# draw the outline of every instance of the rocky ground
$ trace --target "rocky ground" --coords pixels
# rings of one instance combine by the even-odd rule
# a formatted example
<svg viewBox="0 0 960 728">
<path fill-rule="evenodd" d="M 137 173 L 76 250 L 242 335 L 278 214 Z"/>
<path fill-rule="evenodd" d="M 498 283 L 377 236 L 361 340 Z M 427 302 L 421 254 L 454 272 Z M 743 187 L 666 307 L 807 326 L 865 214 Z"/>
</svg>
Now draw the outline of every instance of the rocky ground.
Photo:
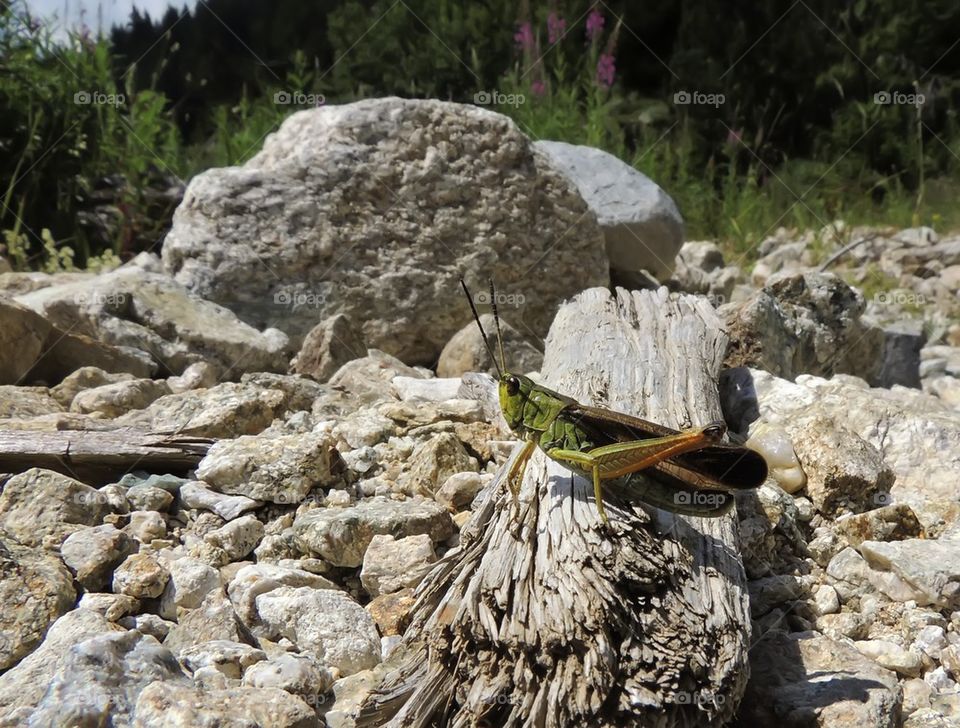
<svg viewBox="0 0 960 728">
<path fill-rule="evenodd" d="M 814 232 L 781 231 L 758 243 L 760 257 L 751 267 L 709 242 L 683 242 L 680 215 L 667 196 L 588 149 L 538 148 L 494 113 L 447 104 L 386 101 L 297 113 L 246 168 L 206 172 L 190 184 L 162 257 L 145 254 L 109 274 L 0 273 L 0 474 L 0 681 L 0 725 L 211 725 L 346 726 L 405 629 L 416 586 L 433 565 L 457 547 L 459 530 L 514 445 L 496 407 L 488 361 L 455 281 L 460 270 L 501 279 L 508 359 L 515 370 L 537 372 L 542 339 L 555 303 L 591 284 L 657 285 L 712 298 L 732 337 L 720 389 L 729 425 L 769 458 L 771 478 L 738 502 L 743 561 L 749 577 L 753 623 L 752 674 L 739 725 L 960 726 L 960 239 L 926 230 L 849 229 L 839 223 Z M 47 470 L 7 458 L 10 445 L 40 434 L 107 431 L 176 434 L 214 441 L 194 465 L 169 472 L 132 465 L 90 478 L 69 454 Z M 526 279 L 512 259 L 532 262 L 576 221 L 576 243 Z M 471 186 L 484 191 L 470 217 L 446 214 Z M 332 236 L 356 236 L 375 243 L 345 250 Z M 415 202 L 426 198 L 441 211 L 422 221 Z M 350 269 L 344 283 L 323 271 Z M 321 133 L 338 144 L 305 144 Z M 510 210 L 510 231 L 496 228 Z M 388 171 L 392 192 L 377 186 Z M 410 133 L 420 123 L 435 136 Z M 356 174 L 338 174 L 347 159 Z"/>
</svg>

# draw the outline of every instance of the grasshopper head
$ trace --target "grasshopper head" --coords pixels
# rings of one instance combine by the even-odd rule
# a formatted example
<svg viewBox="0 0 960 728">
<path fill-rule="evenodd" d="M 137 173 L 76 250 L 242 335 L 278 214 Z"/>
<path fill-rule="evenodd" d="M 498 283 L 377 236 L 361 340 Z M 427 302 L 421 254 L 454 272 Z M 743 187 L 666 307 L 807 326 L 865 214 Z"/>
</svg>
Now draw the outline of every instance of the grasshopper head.
<svg viewBox="0 0 960 728">
<path fill-rule="evenodd" d="M 533 381 L 526 377 L 505 372 L 499 379 L 499 400 L 502 412 L 507 423 L 511 430 L 517 431 L 522 423 L 525 403 L 534 387 Z"/>
</svg>

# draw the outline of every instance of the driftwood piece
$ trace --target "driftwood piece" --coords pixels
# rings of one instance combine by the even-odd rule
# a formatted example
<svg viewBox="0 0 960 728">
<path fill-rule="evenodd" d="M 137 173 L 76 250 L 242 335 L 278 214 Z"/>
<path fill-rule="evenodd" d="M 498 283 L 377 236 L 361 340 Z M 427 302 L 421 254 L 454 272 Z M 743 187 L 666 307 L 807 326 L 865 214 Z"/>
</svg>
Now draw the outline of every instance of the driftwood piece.
<svg viewBox="0 0 960 728">
<path fill-rule="evenodd" d="M 738 554 L 735 514 L 713 519 L 679 517 L 612 496 L 606 500 L 609 528 L 600 523 L 590 483 L 536 452 L 526 470 L 517 511 L 506 489 L 503 468 L 461 534 L 461 546 L 438 564 L 418 589 L 412 622 L 381 686 L 367 698 L 357 723 L 361 726 L 720 726 L 732 717 L 748 677 L 749 616 L 744 573 Z M 543 373 L 546 385 L 583 401 L 613 408 L 678 428 L 721 420 L 716 383 L 726 343 L 716 314 L 704 298 L 670 296 L 663 287 L 657 292 L 590 289 L 560 309 L 547 338 Z"/>
<path fill-rule="evenodd" d="M 15 473 L 36 467 L 53 470 L 89 483 L 109 482 L 133 469 L 178 474 L 196 467 L 214 441 L 210 439 L 148 432 L 127 428 L 110 430 L 42 431 L 0 429 L 0 472 Z"/>
</svg>

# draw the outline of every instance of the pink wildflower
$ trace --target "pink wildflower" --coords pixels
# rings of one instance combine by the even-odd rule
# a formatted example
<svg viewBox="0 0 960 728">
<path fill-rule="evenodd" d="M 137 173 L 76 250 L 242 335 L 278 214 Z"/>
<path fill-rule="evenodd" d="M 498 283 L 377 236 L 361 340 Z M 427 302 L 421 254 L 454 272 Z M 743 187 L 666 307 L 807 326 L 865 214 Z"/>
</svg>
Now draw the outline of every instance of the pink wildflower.
<svg viewBox="0 0 960 728">
<path fill-rule="evenodd" d="M 596 40 L 602 32 L 605 24 L 604 16 L 595 7 L 587 17 L 586 26 L 586 32 L 588 41 L 592 42 Z"/>
<path fill-rule="evenodd" d="M 558 42 L 564 35 L 566 28 L 566 20 L 558 16 L 556 12 L 551 12 L 547 18 L 548 37 L 549 43 L 552 45 Z"/>
<path fill-rule="evenodd" d="M 613 55 L 604 53 L 600 55 L 597 65 L 597 82 L 603 88 L 608 89 L 613 86 L 615 75 L 615 60 Z"/>
</svg>

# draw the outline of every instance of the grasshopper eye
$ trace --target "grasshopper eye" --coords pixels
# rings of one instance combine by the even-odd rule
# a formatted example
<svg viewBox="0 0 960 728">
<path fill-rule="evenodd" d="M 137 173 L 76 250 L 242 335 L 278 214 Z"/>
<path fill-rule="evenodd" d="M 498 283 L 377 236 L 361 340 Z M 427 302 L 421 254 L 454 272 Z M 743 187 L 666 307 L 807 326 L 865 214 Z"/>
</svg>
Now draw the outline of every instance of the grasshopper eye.
<svg viewBox="0 0 960 728">
<path fill-rule="evenodd" d="M 509 396 L 514 396 L 518 394 L 520 390 L 520 382 L 516 377 L 511 375 L 504 378 L 507 392 Z"/>
</svg>

